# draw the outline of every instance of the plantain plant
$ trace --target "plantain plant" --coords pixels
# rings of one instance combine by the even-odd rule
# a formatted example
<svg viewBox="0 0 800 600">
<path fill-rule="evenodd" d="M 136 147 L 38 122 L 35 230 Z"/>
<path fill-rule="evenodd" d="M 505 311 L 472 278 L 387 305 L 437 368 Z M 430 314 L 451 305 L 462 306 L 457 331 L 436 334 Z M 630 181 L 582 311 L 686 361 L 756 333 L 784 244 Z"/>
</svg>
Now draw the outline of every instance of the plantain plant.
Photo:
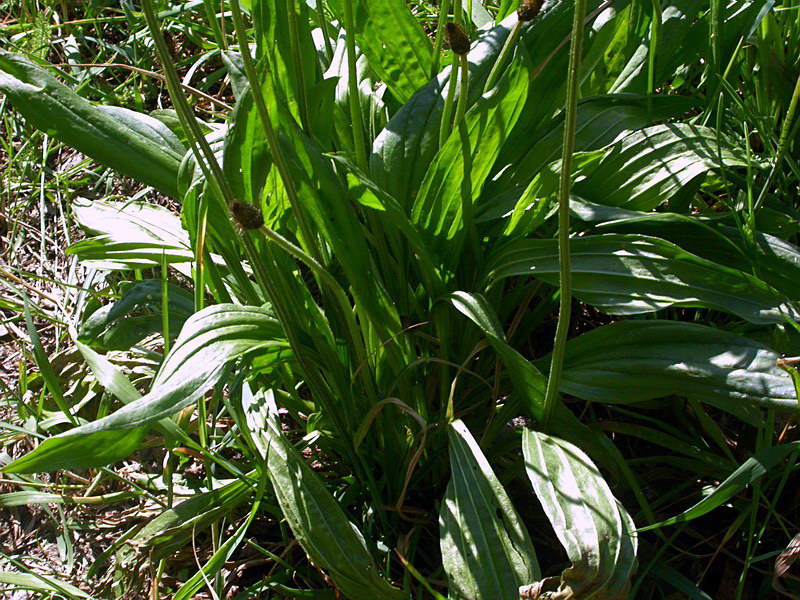
<svg viewBox="0 0 800 600">
<path fill-rule="evenodd" d="M 90 103 L 32 59 L 0 50 L 0 88 L 28 122 L 105 165 L 181 202 L 180 216 L 145 201 L 78 201 L 72 213 L 88 235 L 69 249 L 82 261 L 129 281 L 112 305 L 90 304 L 74 332 L 75 343 L 98 382 L 119 402 L 110 414 L 49 389 L 67 414 L 34 450 L 2 468 L 8 474 L 108 467 L 157 437 L 171 454 L 179 447 L 202 457 L 209 474 L 207 488 L 176 503 L 171 472 L 165 467 L 164 511 L 133 536 L 163 562 L 201 528 L 216 528 L 213 556 L 174 593 L 188 599 L 207 586 L 219 593 L 221 569 L 246 538 L 258 511 L 275 516 L 287 553 L 296 540 L 306 558 L 267 553 L 278 567 L 250 587 L 252 595 L 358 599 L 427 597 L 476 599 L 657 597 L 662 588 L 706 598 L 690 579 L 670 567 L 662 551 L 672 528 L 732 501 L 756 511 L 764 489 L 794 472 L 797 442 L 778 443 L 775 415 L 795 415 L 798 401 L 791 373 L 778 366 L 779 352 L 796 352 L 799 290 L 798 209 L 784 191 L 796 183 L 793 109 L 797 99 L 757 126 L 770 151 L 754 154 L 748 131 L 725 125 L 750 105 L 727 91 L 730 68 L 772 15 L 771 3 L 670 1 L 644 6 L 627 0 L 506 0 L 494 5 L 442 1 L 424 31 L 419 13 L 428 4 L 393 0 L 260 0 L 205 3 L 236 100 L 225 119 L 203 122 L 186 98 L 152 0 L 142 0 L 141 12 L 162 65 L 173 111 L 148 114 Z M 697 483 L 678 489 L 695 505 L 674 507 L 675 494 L 652 494 L 641 469 L 661 463 L 722 482 L 702 497 Z M 163 338 L 143 394 L 105 353 L 131 350 L 150 334 Z M 736 451 L 713 417 L 733 418 L 759 441 Z M 626 439 L 669 447 L 670 456 L 637 457 Z M 220 540 L 218 523 L 247 507 L 248 517 L 230 537 Z M 686 429 L 658 425 L 651 412 L 672 410 Z M 120 573 L 140 555 L 124 548 L 115 550 Z M 131 275 L 166 268 L 161 281 Z M 563 548 L 561 559 L 546 551 L 556 538 Z M 184 417 L 188 408 L 199 416 L 193 426 Z M 756 480 L 752 499 L 742 490 Z"/>
</svg>

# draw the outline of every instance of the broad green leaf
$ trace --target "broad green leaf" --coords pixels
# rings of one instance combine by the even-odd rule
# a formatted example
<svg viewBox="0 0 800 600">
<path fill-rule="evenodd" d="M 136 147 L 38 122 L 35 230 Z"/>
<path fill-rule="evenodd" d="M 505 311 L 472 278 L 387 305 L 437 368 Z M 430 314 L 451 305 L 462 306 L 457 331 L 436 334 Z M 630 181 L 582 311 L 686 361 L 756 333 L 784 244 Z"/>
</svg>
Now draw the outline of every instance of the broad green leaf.
<svg viewBox="0 0 800 600">
<path fill-rule="evenodd" d="M 233 305 L 216 305 L 200 311 L 187 321 L 171 352 L 164 361 L 149 393 L 134 401 L 108 416 L 45 440 L 36 449 L 5 467 L 6 472 L 37 472 L 68 468 L 85 468 L 103 466 L 126 457 L 140 445 L 148 426 L 195 402 L 217 383 L 232 362 L 254 351 L 270 354 L 272 361 L 280 361 L 287 350 L 282 328 L 269 311 L 262 308 Z"/>
<path fill-rule="evenodd" d="M 262 193 L 272 166 L 272 163 L 262 125 L 255 109 L 252 95 L 249 86 L 243 90 L 231 116 L 225 137 L 222 165 L 226 177 L 236 198 L 261 207 Z"/>
<path fill-rule="evenodd" d="M 121 108 L 97 108 L 81 97 L 46 71 L 23 56 L 0 50 L 0 89 L 31 125 L 71 146 L 102 164 L 149 185 L 173 197 L 177 197 L 177 172 L 184 150 L 179 140 L 163 123 L 151 117 Z"/>
<path fill-rule="evenodd" d="M 476 600 L 519 600 L 519 587 L 540 579 L 541 575 L 533 545 L 520 517 L 477 443 L 462 421 L 455 421 L 448 426 L 448 437 L 450 452 L 451 479 L 440 507 L 441 550 L 444 569 L 447 574 L 451 597 L 461 597 Z"/>
<path fill-rule="evenodd" d="M 637 538 L 632 519 L 614 496 L 597 468 L 585 453 L 573 445 L 559 438 L 526 429 L 523 433 L 523 452 L 527 474 L 550 521 L 572 564 L 561 576 L 556 597 L 607 600 L 621 600 L 627 597 L 631 578 L 637 567 Z"/>
<path fill-rule="evenodd" d="M 122 294 L 120 298 L 94 311 L 84 319 L 81 325 L 78 339 L 86 343 L 95 344 L 107 349 L 115 349 L 126 350 L 150 334 L 162 333 L 163 324 L 161 312 L 162 298 L 162 282 L 158 280 L 146 280 L 139 282 L 130 282 L 122 285 Z M 194 311 L 193 297 L 191 293 L 172 284 L 168 284 L 169 329 L 174 337 Z"/>
<path fill-rule="evenodd" d="M 124 564 L 134 556 L 136 547 L 145 546 L 152 549 L 154 560 L 168 556 L 181 548 L 193 537 L 235 509 L 250 497 L 254 490 L 243 481 L 234 480 L 210 491 L 198 493 L 168 509 L 149 521 L 133 537 L 130 545 L 123 546 L 117 554 L 118 563 Z"/>
<path fill-rule="evenodd" d="M 346 199 L 347 191 L 340 178 L 333 168 L 331 160 L 322 154 L 314 142 L 305 135 L 291 118 L 279 98 L 271 97 L 268 103 L 274 110 L 276 126 L 282 134 L 280 140 L 284 157 L 306 217 L 330 246 L 342 269 L 359 305 L 371 318 L 372 324 L 384 339 L 392 337 L 402 329 L 396 308 L 383 287 L 381 274 L 373 265 L 366 235 L 358 214 Z"/>
<path fill-rule="evenodd" d="M 695 519 L 704 515 L 723 504 L 755 480 L 782 463 L 791 454 L 797 451 L 800 445 L 796 442 L 769 447 L 749 458 L 709 494 L 696 504 L 677 515 L 653 525 L 642 528 L 638 531 L 645 531 Z"/>
<path fill-rule="evenodd" d="M 653 122 L 681 116 L 695 105 L 690 99 L 678 96 L 656 96 L 652 98 L 651 114 L 648 114 L 647 96 L 635 94 L 609 94 L 582 99 L 579 103 L 576 118 L 575 153 L 600 149 L 610 144 L 623 132 L 644 128 Z M 488 188 L 490 192 L 503 190 L 509 187 L 526 185 L 546 165 L 559 159 L 563 141 L 564 111 L 559 116 L 535 133 L 530 149 L 511 164 Z"/>
<path fill-rule="evenodd" d="M 98 497 L 72 496 L 64 494 L 59 494 L 36 491 L 19 491 L 0 494 L 0 508 L 5 508 L 19 506 L 24 506 L 34 504 L 86 504 L 99 505 L 115 503 L 137 497 L 138 493 L 126 491 L 108 493 Z"/>
<path fill-rule="evenodd" d="M 270 392 L 267 399 L 257 398 L 245 410 L 262 450 L 266 452 L 267 469 L 281 510 L 296 539 L 316 566 L 326 571 L 343 595 L 354 600 L 390 600 L 407 598 L 407 594 L 386 581 L 368 549 L 362 534 L 351 521 L 317 475 L 287 439 L 281 430 L 273 397 Z"/>
<path fill-rule="evenodd" d="M 503 144 L 516 122 L 527 94 L 530 71 L 529 59 L 522 47 L 507 71 L 496 86 L 476 102 L 435 157 L 426 174 L 412 208 L 412 221 L 432 239 L 432 245 L 451 259 L 459 256 L 465 230 L 472 225 L 473 202 L 478 198 Z"/>
<path fill-rule="evenodd" d="M 267 67 L 262 83 L 272 88 L 290 104 L 290 109 L 294 117 L 300 119 L 301 98 L 308 111 L 312 111 L 315 106 L 312 88 L 321 75 L 309 21 L 309 7 L 306 2 L 276 2 L 272 0 L 253 0 L 251 11 L 259 60 L 266 59 L 267 63 L 263 66 Z M 293 5 L 296 10 L 296 29 L 297 37 L 293 39 L 289 10 Z M 293 53 L 296 43 L 299 52 Z"/>
<path fill-rule="evenodd" d="M 645 213 L 624 211 L 628 214 L 617 215 L 616 220 L 599 224 L 596 229 L 603 232 L 637 233 L 665 239 L 698 256 L 729 267 L 745 270 L 745 260 L 750 264 L 750 268 L 762 280 L 793 299 L 800 299 L 800 248 L 775 236 L 757 231 L 752 233 L 753 241 L 748 243 L 743 236 L 741 229 L 724 225 L 717 220 L 672 213 Z"/>
<path fill-rule="evenodd" d="M 404 0 L 353 0 L 354 8 L 356 43 L 367 58 L 370 66 L 379 79 L 386 83 L 393 95 L 402 103 L 407 102 L 417 90 L 427 83 L 431 75 L 432 61 L 432 43 Z M 329 0 L 328 4 L 340 23 L 344 22 L 343 0 Z"/>
<path fill-rule="evenodd" d="M 190 600 L 196 597 L 196 594 L 220 572 L 233 553 L 241 544 L 248 529 L 259 509 L 263 492 L 263 486 L 259 486 L 259 491 L 251 507 L 248 517 L 238 528 L 234 534 L 228 537 L 216 550 L 200 570 L 190 577 L 173 596 L 173 600 Z"/>
<path fill-rule="evenodd" d="M 635 210 L 650 211 L 671 198 L 691 182 L 713 169 L 736 166 L 747 167 L 747 157 L 730 139 L 720 134 L 720 143 L 718 148 L 717 135 L 713 129 L 685 124 L 665 124 L 634 131 L 610 145 L 605 156 L 597 163 L 593 163 L 588 172 L 579 173 L 572 190 L 574 194 L 596 203 Z"/>
<path fill-rule="evenodd" d="M 189 264 L 194 258 L 187 233 L 183 228 L 179 217 L 163 207 L 142 202 L 88 201 L 79 197 L 73 204 L 72 209 L 76 222 L 93 237 L 82 240 L 70 246 L 69 251 L 87 261 L 91 261 L 95 267 L 106 269 L 128 269 L 161 266 L 164 258 L 186 276 L 190 275 Z"/>
<path fill-rule="evenodd" d="M 576 298 L 593 305 L 610 314 L 627 315 L 651 312 L 672 306 L 694 306 L 726 311 L 754 323 L 778 323 L 798 315 L 798 311 L 785 296 L 753 276 L 697 257 L 664 240 L 638 235 L 609 234 L 571 239 L 572 290 Z M 513 276 L 531 275 L 554 285 L 558 283 L 558 256 L 556 240 L 519 240 L 499 250 L 490 262 L 490 277 L 495 280 Z"/>
<path fill-rule="evenodd" d="M 140 448 L 146 434 L 146 428 L 141 427 L 133 429 L 102 431 L 87 435 L 67 436 L 63 434 L 46 439 L 32 451 L 2 468 L 2 472 L 11 473 L 33 473 L 53 471 L 64 469 L 78 469 L 104 466 L 128 456 Z"/>
<path fill-rule="evenodd" d="M 767 407 L 794 410 L 798 405 L 791 376 L 775 364 L 780 357 L 769 348 L 753 340 L 722 330 L 691 323 L 653 320 L 630 320 L 603 326 L 570 340 L 566 347 L 561 391 L 591 401 L 614 403 L 634 402 L 671 395 L 688 396 L 699 400 L 735 404 L 753 402 Z M 541 364 L 549 363 L 549 358 L 543 358 Z"/>
<path fill-rule="evenodd" d="M 392 118 L 375 140 L 370 158 L 370 174 L 375 183 L 399 201 L 404 208 L 409 207 L 432 161 L 439 150 L 438 142 L 439 128 L 450 71 L 449 66 L 414 94 Z M 468 108 L 482 96 L 484 83 L 505 40 L 510 33 L 516 19 L 513 15 L 503 23 L 484 33 L 477 39 L 468 55 L 470 84 L 469 89 Z"/>
</svg>

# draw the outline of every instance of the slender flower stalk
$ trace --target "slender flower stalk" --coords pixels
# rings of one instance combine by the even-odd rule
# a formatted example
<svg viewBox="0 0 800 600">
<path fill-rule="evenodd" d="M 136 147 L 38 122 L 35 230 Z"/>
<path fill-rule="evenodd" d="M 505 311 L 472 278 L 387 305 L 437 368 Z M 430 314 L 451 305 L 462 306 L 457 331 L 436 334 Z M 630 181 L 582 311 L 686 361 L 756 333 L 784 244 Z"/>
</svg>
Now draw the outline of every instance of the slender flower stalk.
<svg viewBox="0 0 800 600">
<path fill-rule="evenodd" d="M 458 106 L 456 110 L 456 127 L 463 117 L 466 109 L 466 103 L 468 91 L 468 82 L 469 74 L 467 56 L 470 49 L 470 41 L 468 35 L 458 21 L 461 12 L 456 9 L 456 20 L 445 24 L 445 34 L 448 42 L 454 54 L 448 85 L 448 91 L 444 107 L 440 126 L 439 147 L 443 146 L 452 131 L 452 115 L 458 77 L 460 71 L 461 78 L 459 90 Z"/>
<path fill-rule="evenodd" d="M 800 95 L 800 74 L 797 80 L 789 106 L 783 123 L 778 145 L 778 151 L 773 165 L 756 202 L 754 210 L 760 208 L 766 197 L 769 188 L 784 158 L 787 149 L 795 113 Z"/>
<path fill-rule="evenodd" d="M 507 38 L 498 56 L 486 81 L 484 88 L 484 94 L 492 89 L 498 82 L 505 66 L 516 45 L 520 35 L 524 21 L 518 21 L 514 26 L 511 32 Z"/>
<path fill-rule="evenodd" d="M 352 0 L 344 0 L 344 16 L 346 35 L 345 41 L 346 45 L 348 69 L 348 88 L 349 104 L 353 134 L 353 140 L 357 164 L 361 170 L 368 174 L 368 164 L 365 145 L 364 131 L 359 96 L 357 73 L 355 39 L 355 27 Z"/>
<path fill-rule="evenodd" d="M 559 314 L 549 375 L 544 399 L 541 426 L 543 430 L 548 431 L 556 402 L 560 385 L 565 347 L 570 323 L 572 297 L 569 240 L 570 219 L 569 214 L 569 203 L 579 87 L 579 73 L 581 60 L 586 0 L 575 0 L 574 14 L 567 81 L 567 94 L 559 192 L 558 221 L 558 237 L 560 288 Z"/>
<path fill-rule="evenodd" d="M 239 45 L 245 69 L 245 73 L 249 83 L 259 119 L 272 156 L 281 179 L 298 226 L 300 240 L 304 248 L 316 258 L 319 257 L 310 228 L 305 217 L 296 189 L 294 182 L 290 174 L 266 105 L 263 96 L 260 92 L 260 86 L 254 63 L 250 53 L 244 22 L 238 0 L 231 0 L 230 4 L 237 41 Z M 233 205 L 229 201 L 229 208 Z"/>
<path fill-rule="evenodd" d="M 440 58 L 442 46 L 444 29 L 452 4 L 452 0 L 442 0 L 438 17 L 437 28 L 434 42 L 433 55 L 433 60 L 431 72 L 431 77 L 436 77 L 439 72 L 440 64 Z"/>
</svg>

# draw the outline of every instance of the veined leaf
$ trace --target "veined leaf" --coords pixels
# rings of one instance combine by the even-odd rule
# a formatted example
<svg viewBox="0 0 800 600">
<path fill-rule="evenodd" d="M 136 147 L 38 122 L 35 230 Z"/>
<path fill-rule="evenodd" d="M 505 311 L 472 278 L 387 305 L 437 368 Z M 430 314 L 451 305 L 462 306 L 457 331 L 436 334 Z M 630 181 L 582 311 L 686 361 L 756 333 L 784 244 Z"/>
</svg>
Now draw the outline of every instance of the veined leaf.
<svg viewBox="0 0 800 600">
<path fill-rule="evenodd" d="M 435 158 L 426 174 L 412 208 L 412 220 L 433 239 L 440 252 L 454 258 L 459 256 L 465 226 L 471 226 L 472 205 L 479 195 L 504 142 L 516 123 L 527 95 L 530 66 L 524 47 L 520 47 L 519 52 L 496 87 L 480 98 L 465 116 L 463 122 L 456 128 Z"/>
<path fill-rule="evenodd" d="M 452 595 L 475 600 L 518 600 L 520 587 L 540 578 L 541 574 L 532 542 L 517 512 L 472 435 L 462 421 L 456 421 L 447 426 L 452 476 L 440 508 L 441 548 L 443 563 Z"/>
<path fill-rule="evenodd" d="M 355 33 L 357 45 L 368 59 L 370 66 L 381 81 L 385 82 L 394 96 L 402 103 L 407 102 L 417 90 L 427 83 L 431 75 L 432 61 L 432 46 L 430 40 L 404 0 L 354 0 Z M 342 0 L 329 0 L 329 5 L 339 21 L 343 23 L 344 10 Z"/>
<path fill-rule="evenodd" d="M 163 333 L 162 308 L 162 281 L 153 279 L 134 283 L 123 284 L 123 293 L 119 299 L 96 310 L 83 319 L 80 329 L 79 340 L 87 343 L 100 345 L 105 348 L 126 350 L 148 335 L 155 333 Z M 194 301 L 191 293 L 172 284 L 167 285 L 169 329 L 173 337 L 180 331 L 184 323 L 194 313 Z"/>
<path fill-rule="evenodd" d="M 653 122 L 680 116 L 692 108 L 693 104 L 689 98 L 674 96 L 656 96 L 652 98 L 651 111 L 648 115 L 647 96 L 635 94 L 615 94 L 598 96 L 582 99 L 578 105 L 576 119 L 575 152 L 597 150 L 611 144 L 623 132 L 640 129 Z M 512 186 L 525 186 L 545 165 L 559 159 L 563 141 L 564 112 L 535 135 L 535 140 L 529 150 L 517 160 L 490 185 L 490 190 L 502 190 Z"/>
<path fill-rule="evenodd" d="M 667 124 L 650 127 L 632 132 L 609 146 L 606 155 L 597 163 L 592 164 L 590 170 L 577 178 L 573 190 L 574 194 L 600 204 L 644 211 L 652 210 L 672 197 L 690 182 L 712 169 L 733 166 L 746 167 L 747 158 L 732 141 L 720 134 L 721 140 L 718 149 L 717 134 L 713 129 L 685 124 Z"/>
<path fill-rule="evenodd" d="M 703 219 L 699 217 L 672 213 L 647 213 L 623 211 L 615 220 L 602 223 L 597 226 L 598 230 L 622 233 L 639 233 L 668 240 L 687 251 L 717 263 L 734 268 L 743 268 L 743 261 L 748 261 L 761 279 L 792 299 L 800 299 L 800 248 L 777 237 L 759 231 L 753 232 L 753 243 L 747 244 L 739 228 L 722 225 L 719 220 Z"/>
<path fill-rule="evenodd" d="M 341 507 L 310 467 L 285 437 L 277 419 L 277 408 L 270 392 L 268 399 L 260 398 L 244 408 L 255 435 L 262 439 L 257 444 L 266 454 L 267 467 L 281 510 L 298 542 L 316 566 L 326 571 L 344 596 L 357 600 L 400 600 L 408 597 L 406 593 L 387 582 L 368 550 L 362 534 L 347 517 Z"/>
<path fill-rule="evenodd" d="M 595 306 L 610 314 L 625 315 L 652 312 L 672 306 L 696 306 L 726 311 L 754 323 L 777 323 L 798 315 L 797 310 L 785 296 L 753 276 L 697 257 L 664 240 L 645 236 L 608 234 L 571 239 L 571 262 L 574 296 L 579 299 Z M 490 277 L 495 280 L 511 276 L 530 275 L 555 285 L 558 281 L 558 256 L 556 240 L 522 240 L 503 247 L 490 262 Z"/>
<path fill-rule="evenodd" d="M 764 406 L 791 410 L 797 407 L 797 399 L 791 377 L 775 364 L 779 356 L 769 348 L 750 339 L 722 330 L 691 323 L 653 320 L 620 321 L 603 326 L 570 340 L 566 347 L 561 391 L 587 400 L 612 403 L 633 402 L 674 394 L 722 404 L 729 403 L 754 402 Z M 549 358 L 542 358 L 543 365 Z"/>
<path fill-rule="evenodd" d="M 223 304 L 210 307 L 197 313 L 187 321 L 172 350 L 163 363 L 150 392 L 108 416 L 45 440 L 33 451 L 4 467 L 5 472 L 37 472 L 67 468 L 85 468 L 103 466 L 126 457 L 138 447 L 149 425 L 195 402 L 217 383 L 230 363 L 247 354 L 258 350 L 271 352 L 273 360 L 280 360 L 288 345 L 283 338 L 283 330 L 270 312 L 262 308 Z"/>
<path fill-rule="evenodd" d="M 636 570 L 637 539 L 633 521 L 627 512 L 616 499 L 596 467 L 585 453 L 573 445 L 556 437 L 526 429 L 523 434 L 523 452 L 527 474 L 548 517 L 572 564 L 562 574 L 554 597 L 620 600 L 627 597 L 631 577 Z M 532 597 L 521 592 L 521 597 Z"/>
<path fill-rule="evenodd" d="M 49 576 L 30 573 L 21 573 L 8 571 L 0 572 L 0 584 L 14 588 L 28 590 L 39 593 L 48 597 L 53 597 L 54 594 L 64 594 L 66 597 L 78 599 L 93 600 L 94 597 L 73 585 Z"/>
<path fill-rule="evenodd" d="M 439 125 L 450 72 L 450 66 L 413 95 L 394 116 L 375 140 L 370 159 L 370 174 L 375 183 L 398 200 L 405 209 L 409 207 L 434 157 L 439 150 L 438 143 Z M 484 33 L 473 45 L 468 56 L 470 89 L 468 107 L 481 97 L 484 83 L 505 40 L 517 19 L 513 16 L 504 22 Z"/>
<path fill-rule="evenodd" d="M 42 68 L 22 56 L 0 50 L 0 90 L 10 98 L 14 105 L 33 126 L 71 146 L 102 164 L 132 177 L 173 197 L 177 197 L 177 175 L 180 162 L 185 151 L 179 140 L 163 123 L 151 117 L 121 108 L 97 108 L 81 97 Z"/>
</svg>

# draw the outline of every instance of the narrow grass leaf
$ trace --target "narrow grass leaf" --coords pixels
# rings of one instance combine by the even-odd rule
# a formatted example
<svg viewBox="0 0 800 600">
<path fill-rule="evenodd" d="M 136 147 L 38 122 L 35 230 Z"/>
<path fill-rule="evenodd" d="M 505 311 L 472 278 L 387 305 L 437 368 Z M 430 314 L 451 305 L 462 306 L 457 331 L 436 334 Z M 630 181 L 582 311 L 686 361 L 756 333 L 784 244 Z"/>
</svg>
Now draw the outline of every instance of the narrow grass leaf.
<svg viewBox="0 0 800 600">
<path fill-rule="evenodd" d="M 642 532 L 657 528 L 688 521 L 701 517 L 724 503 L 741 491 L 748 485 L 785 461 L 788 456 L 800 448 L 800 444 L 796 442 L 768 447 L 748 459 L 703 499 L 688 509 L 675 516 L 655 524 L 638 529 Z"/>
</svg>

